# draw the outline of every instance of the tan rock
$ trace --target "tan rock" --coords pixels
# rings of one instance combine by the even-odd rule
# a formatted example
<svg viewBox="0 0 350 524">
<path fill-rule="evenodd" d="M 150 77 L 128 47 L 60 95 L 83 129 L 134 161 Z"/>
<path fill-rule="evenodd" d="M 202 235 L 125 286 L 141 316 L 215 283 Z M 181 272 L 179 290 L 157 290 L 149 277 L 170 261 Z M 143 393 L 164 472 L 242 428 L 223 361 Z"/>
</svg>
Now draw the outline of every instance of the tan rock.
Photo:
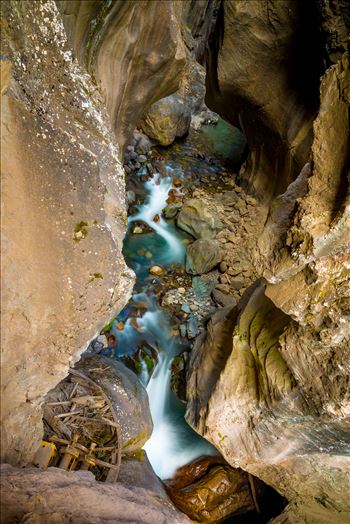
<svg viewBox="0 0 350 524">
<path fill-rule="evenodd" d="M 163 274 L 164 270 L 162 267 L 155 265 L 156 266 L 152 266 L 149 271 L 150 274 L 156 276 L 161 276 L 159 275 Z"/>
</svg>

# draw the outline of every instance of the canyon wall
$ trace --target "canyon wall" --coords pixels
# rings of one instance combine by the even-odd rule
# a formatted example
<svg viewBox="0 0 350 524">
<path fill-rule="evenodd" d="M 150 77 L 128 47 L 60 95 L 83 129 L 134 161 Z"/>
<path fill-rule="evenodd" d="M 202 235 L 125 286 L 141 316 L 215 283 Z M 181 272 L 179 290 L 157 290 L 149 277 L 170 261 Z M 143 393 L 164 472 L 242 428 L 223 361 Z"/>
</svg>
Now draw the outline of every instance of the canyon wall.
<svg viewBox="0 0 350 524">
<path fill-rule="evenodd" d="M 350 488 L 350 426 L 349 369 L 350 355 L 350 255 L 349 206 L 350 134 L 349 130 L 350 76 L 346 43 L 350 10 L 344 2 L 334 4 L 325 0 L 314 3 L 316 18 L 321 28 L 318 43 L 290 62 L 292 50 L 301 52 L 306 19 L 299 21 L 299 2 L 223 2 L 217 13 L 217 20 L 210 31 L 207 50 L 208 104 L 230 121 L 239 124 L 246 134 L 251 154 L 241 175 L 248 189 L 260 197 L 266 210 L 266 220 L 247 242 L 247 254 L 260 278 L 243 296 L 237 307 L 223 309 L 212 318 L 205 333 L 196 342 L 189 365 L 187 419 L 194 428 L 213 443 L 230 463 L 253 473 L 282 493 L 290 502 L 279 522 L 348 522 L 350 509 L 347 494 Z M 327 69 L 320 81 L 320 89 L 314 81 L 320 61 Z M 303 75 L 290 80 L 294 65 Z M 306 67 L 315 51 L 315 64 Z"/>
<path fill-rule="evenodd" d="M 121 151 L 129 138 L 136 125 L 152 103 L 174 92 L 178 87 L 186 60 L 185 48 L 181 35 L 180 23 L 183 5 L 177 1 L 155 2 L 146 2 L 131 0 L 118 0 L 106 3 L 99 0 L 89 2 L 57 0 L 57 5 L 61 12 L 69 40 L 80 62 L 94 78 L 103 93 L 112 126 L 115 131 Z"/>
<path fill-rule="evenodd" d="M 29 462 L 41 438 L 42 428 L 40 404 L 44 395 L 65 376 L 69 364 L 75 361 L 93 337 L 127 303 L 133 284 L 133 273 L 126 267 L 121 251 L 126 224 L 124 173 L 118 157 L 125 140 L 149 105 L 177 88 L 185 61 L 185 54 L 178 23 L 179 12 L 173 2 L 149 2 L 145 11 L 143 2 L 56 2 L 51 1 L 19 2 L 9 0 L 2 3 L 2 25 L 1 95 L 2 109 L 2 199 L 3 203 L 2 240 L 3 287 L 2 292 L 2 459 L 14 463 Z M 155 23 L 160 24 L 164 31 L 155 30 Z"/>
</svg>

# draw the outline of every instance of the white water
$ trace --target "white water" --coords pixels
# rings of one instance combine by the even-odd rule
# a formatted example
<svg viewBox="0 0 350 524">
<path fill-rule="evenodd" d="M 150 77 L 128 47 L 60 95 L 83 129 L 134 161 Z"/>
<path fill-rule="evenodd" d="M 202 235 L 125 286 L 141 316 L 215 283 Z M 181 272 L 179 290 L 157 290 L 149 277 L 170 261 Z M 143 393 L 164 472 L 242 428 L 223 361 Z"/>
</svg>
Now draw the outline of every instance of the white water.
<svg viewBox="0 0 350 524">
<path fill-rule="evenodd" d="M 158 363 L 148 383 L 147 389 L 154 428 L 151 437 L 147 442 L 144 448 L 155 472 L 160 478 L 165 479 L 173 476 L 177 468 L 190 462 L 201 455 L 208 455 L 216 453 L 215 449 L 208 443 L 197 435 L 187 424 L 184 419 L 184 407 L 171 391 L 170 383 L 171 375 L 170 367 L 172 360 L 183 348 L 178 337 L 174 337 L 170 318 L 159 308 L 157 303 L 144 292 L 133 296 L 134 303 L 143 303 L 147 310 L 142 317 L 137 319 L 138 330 L 134 329 L 129 318 L 126 322 L 123 330 L 118 336 L 118 346 L 136 348 L 140 341 L 144 340 L 158 352 Z M 166 205 L 169 190 L 173 189 L 172 176 L 162 178 L 158 173 L 152 179 L 146 182 L 147 196 L 143 205 L 139 206 L 137 214 L 130 217 L 128 222 L 142 221 L 148 224 L 158 235 L 162 236 L 170 248 L 164 253 L 156 253 L 167 265 L 178 262 L 183 263 L 184 258 L 185 246 L 162 218 L 157 222 L 152 221 L 155 215 L 161 216 L 162 211 Z M 146 364 L 140 375 L 141 382 L 147 380 Z"/>
<path fill-rule="evenodd" d="M 173 262 L 177 262 L 183 259 L 185 248 L 184 244 L 175 236 L 171 232 L 167 223 L 161 216 L 161 212 L 167 204 L 168 194 L 170 189 L 174 189 L 172 183 L 172 177 L 167 177 L 161 178 L 159 174 L 155 174 L 153 178 L 144 184 L 148 194 L 143 205 L 139 207 L 139 212 L 129 218 L 129 223 L 136 221 L 142 221 L 146 223 L 158 234 L 163 237 L 169 246 L 171 253 L 171 258 Z M 157 214 L 160 217 L 158 222 L 154 222 L 153 219 Z"/>
<path fill-rule="evenodd" d="M 176 345 L 176 338 L 170 336 L 171 328 L 166 315 L 159 309 L 145 313 L 141 321 L 143 328 L 148 331 L 159 347 L 159 362 L 147 386 L 150 408 L 154 426 L 151 437 L 144 446 L 145 450 L 154 470 L 159 477 L 163 479 L 171 478 L 179 467 L 190 462 L 201 455 L 206 455 L 215 453 L 214 449 L 205 441 L 199 438 L 184 421 L 183 414 L 180 403 L 173 394 L 170 387 L 171 372 L 170 367 L 172 359 L 178 352 L 180 348 Z"/>
</svg>

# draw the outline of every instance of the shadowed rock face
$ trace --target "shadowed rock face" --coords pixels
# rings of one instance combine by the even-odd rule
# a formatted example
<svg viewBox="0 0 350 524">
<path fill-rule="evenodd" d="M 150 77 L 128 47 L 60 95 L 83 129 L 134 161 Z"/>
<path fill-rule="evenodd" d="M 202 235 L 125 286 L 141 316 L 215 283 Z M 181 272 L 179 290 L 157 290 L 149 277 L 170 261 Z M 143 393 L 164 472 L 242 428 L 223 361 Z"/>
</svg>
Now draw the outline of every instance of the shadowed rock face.
<svg viewBox="0 0 350 524">
<path fill-rule="evenodd" d="M 267 200 L 280 192 L 295 178 L 307 159 L 312 139 L 312 121 L 318 105 L 318 80 L 322 71 L 319 32 L 317 26 L 317 13 L 312 2 L 285 0 L 270 2 L 266 0 L 232 1 L 225 0 L 216 11 L 216 19 L 206 22 L 213 24 L 209 35 L 207 59 L 207 105 L 234 125 L 240 127 L 247 137 L 250 153 L 245 168 L 241 173 L 242 178 Z"/>
<path fill-rule="evenodd" d="M 57 4 L 62 14 L 65 27 L 71 43 L 81 64 L 85 66 L 100 86 L 104 94 L 107 108 L 122 151 L 135 126 L 150 106 L 158 100 L 174 92 L 178 87 L 185 64 L 186 53 L 180 30 L 180 21 L 183 7 L 181 2 L 172 1 L 160 2 L 145 2 L 141 0 L 119 0 L 107 3 L 98 0 L 86 2 L 58 0 Z"/>
</svg>

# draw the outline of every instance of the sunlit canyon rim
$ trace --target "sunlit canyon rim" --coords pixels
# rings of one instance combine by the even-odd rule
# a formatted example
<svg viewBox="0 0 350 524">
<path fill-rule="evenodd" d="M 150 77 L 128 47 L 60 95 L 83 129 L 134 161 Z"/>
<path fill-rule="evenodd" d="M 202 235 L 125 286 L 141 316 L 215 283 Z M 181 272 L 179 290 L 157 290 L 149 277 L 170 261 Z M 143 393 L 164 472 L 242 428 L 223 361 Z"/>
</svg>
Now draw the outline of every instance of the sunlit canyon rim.
<svg viewBox="0 0 350 524">
<path fill-rule="evenodd" d="M 2 522 L 141 522 L 202 522 L 347 523 L 350 519 L 350 405 L 349 106 L 350 98 L 349 45 L 350 6 L 347 0 L 36 0 L 5 0 L 1 2 L 1 162 L 2 197 L 1 474 Z"/>
</svg>

